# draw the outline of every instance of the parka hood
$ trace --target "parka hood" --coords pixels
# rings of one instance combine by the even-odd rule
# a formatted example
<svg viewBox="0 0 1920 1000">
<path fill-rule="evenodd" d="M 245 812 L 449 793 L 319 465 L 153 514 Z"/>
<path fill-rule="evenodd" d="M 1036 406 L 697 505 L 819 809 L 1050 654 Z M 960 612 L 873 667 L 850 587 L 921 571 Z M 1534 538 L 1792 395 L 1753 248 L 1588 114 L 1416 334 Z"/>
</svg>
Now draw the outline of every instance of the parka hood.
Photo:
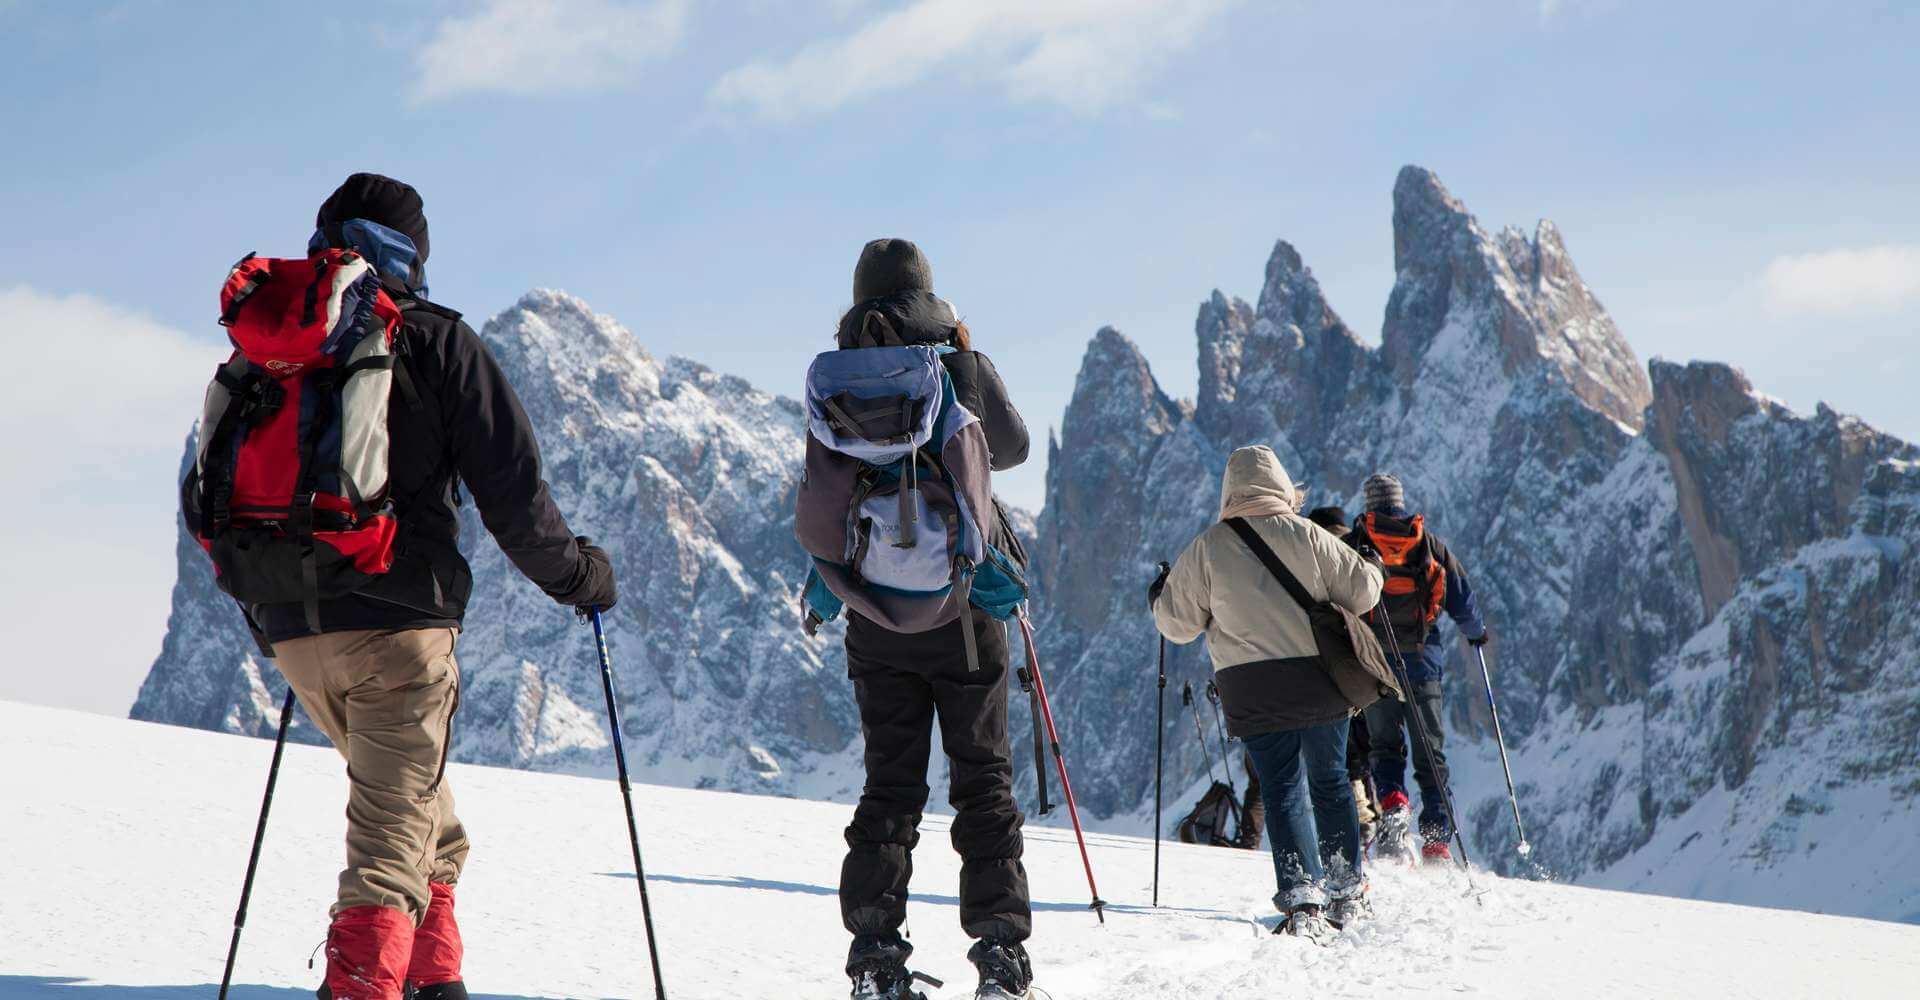
<svg viewBox="0 0 1920 1000">
<path fill-rule="evenodd" d="M 1295 484 L 1272 449 L 1263 445 L 1239 448 L 1230 457 L 1223 476 L 1220 519 L 1238 516 L 1299 512 L 1306 495 L 1305 486 Z"/>
</svg>

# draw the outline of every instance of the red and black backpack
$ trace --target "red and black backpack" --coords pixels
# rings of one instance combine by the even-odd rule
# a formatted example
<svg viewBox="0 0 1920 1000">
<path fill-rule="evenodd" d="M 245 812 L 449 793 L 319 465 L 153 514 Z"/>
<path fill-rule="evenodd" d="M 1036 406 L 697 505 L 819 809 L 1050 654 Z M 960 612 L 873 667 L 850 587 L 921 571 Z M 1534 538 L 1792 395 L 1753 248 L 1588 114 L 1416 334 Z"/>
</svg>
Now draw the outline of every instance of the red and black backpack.
<svg viewBox="0 0 1920 1000">
<path fill-rule="evenodd" d="M 1400 519 L 1377 513 L 1367 513 L 1357 527 L 1363 536 L 1380 554 L 1386 573 L 1382 600 L 1388 623 L 1403 646 L 1424 643 L 1444 604 L 1446 589 L 1446 573 L 1430 536 L 1425 533 L 1423 515 Z M 1378 612 L 1369 612 L 1368 620 L 1379 627 Z"/>
<path fill-rule="evenodd" d="M 219 587 L 245 604 L 302 603 L 310 631 L 319 632 L 318 602 L 357 591 L 391 568 L 398 525 L 389 491 L 389 394 L 397 381 L 407 399 L 414 398 L 396 348 L 402 313 L 367 260 L 352 250 L 326 249 L 304 259 L 266 259 L 250 254 L 232 268 L 221 291 L 221 319 L 235 350 L 207 388 L 195 464 L 183 485 L 183 505 L 190 525 L 213 561 Z"/>
</svg>

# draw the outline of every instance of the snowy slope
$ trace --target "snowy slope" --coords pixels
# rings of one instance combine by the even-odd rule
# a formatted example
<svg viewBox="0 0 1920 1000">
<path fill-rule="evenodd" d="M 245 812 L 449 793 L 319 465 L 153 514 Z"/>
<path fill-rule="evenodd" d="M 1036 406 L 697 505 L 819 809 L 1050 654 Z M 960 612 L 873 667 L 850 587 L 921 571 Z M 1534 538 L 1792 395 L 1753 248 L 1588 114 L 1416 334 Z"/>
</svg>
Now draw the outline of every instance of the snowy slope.
<svg viewBox="0 0 1920 1000">
<path fill-rule="evenodd" d="M 1458 874 L 1376 873 L 1377 918 L 1328 950 L 1264 933 L 1272 871 L 1263 854 L 1168 846 L 1162 909 L 1149 910 L 1150 842 L 1096 835 L 1093 860 L 1112 907 L 1104 929 L 1084 909 L 1084 885 L 1070 834 L 1033 830 L 1028 855 L 1038 906 L 1033 950 L 1040 984 L 1059 1000 L 1382 996 L 1787 998 L 1908 996 L 1920 969 L 1920 928 L 1481 877 L 1486 893 L 1475 903 Z M 0 875 L 0 997 L 54 1000 L 87 997 L 169 1000 L 210 996 L 218 977 L 270 747 L 232 736 L 0 702 L 0 796 L 9 864 Z M 636 788 L 669 994 L 678 1000 L 844 996 L 838 965 L 846 947 L 833 896 L 847 806 L 641 784 Z M 616 785 L 600 779 L 455 765 L 450 773 L 477 846 L 460 893 L 473 987 L 496 997 L 651 995 Z M 242 1000 L 302 1000 L 317 977 L 305 960 L 321 939 L 340 849 L 343 768 L 328 748 L 292 746 L 286 759 L 237 974 Z M 949 980 L 943 999 L 970 982 L 953 896 L 957 868 L 936 815 L 927 821 L 910 911 L 919 967 Z"/>
</svg>

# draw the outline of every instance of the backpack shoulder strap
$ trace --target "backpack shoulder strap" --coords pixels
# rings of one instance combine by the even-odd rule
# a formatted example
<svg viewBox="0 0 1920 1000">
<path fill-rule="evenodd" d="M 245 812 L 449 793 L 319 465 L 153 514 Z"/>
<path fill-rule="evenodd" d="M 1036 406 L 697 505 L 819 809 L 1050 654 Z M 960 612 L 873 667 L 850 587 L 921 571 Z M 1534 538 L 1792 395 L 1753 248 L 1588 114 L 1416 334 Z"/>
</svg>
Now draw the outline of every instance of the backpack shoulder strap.
<svg viewBox="0 0 1920 1000">
<path fill-rule="evenodd" d="M 1243 518 L 1235 517 L 1225 522 L 1235 531 L 1246 545 L 1264 565 L 1273 577 L 1278 580 L 1303 611 L 1310 611 L 1322 602 L 1315 600 L 1251 525 Z"/>
</svg>

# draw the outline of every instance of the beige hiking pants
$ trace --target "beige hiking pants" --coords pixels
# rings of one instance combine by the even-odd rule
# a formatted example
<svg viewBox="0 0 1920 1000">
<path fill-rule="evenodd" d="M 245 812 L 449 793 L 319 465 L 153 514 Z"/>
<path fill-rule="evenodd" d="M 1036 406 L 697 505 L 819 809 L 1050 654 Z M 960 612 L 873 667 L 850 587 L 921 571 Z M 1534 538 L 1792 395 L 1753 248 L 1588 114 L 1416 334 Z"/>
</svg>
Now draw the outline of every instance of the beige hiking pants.
<svg viewBox="0 0 1920 1000">
<path fill-rule="evenodd" d="M 274 643 L 275 660 L 308 714 L 347 760 L 350 789 L 347 810 L 347 868 L 341 873 L 335 913 L 357 906 L 383 906 L 410 914 L 417 926 L 430 901 L 429 883 L 455 884 L 470 848 L 443 776 L 453 720 L 459 699 L 459 674 L 454 652 L 457 630 L 439 628 L 386 631 L 349 631 L 302 637 Z"/>
</svg>

